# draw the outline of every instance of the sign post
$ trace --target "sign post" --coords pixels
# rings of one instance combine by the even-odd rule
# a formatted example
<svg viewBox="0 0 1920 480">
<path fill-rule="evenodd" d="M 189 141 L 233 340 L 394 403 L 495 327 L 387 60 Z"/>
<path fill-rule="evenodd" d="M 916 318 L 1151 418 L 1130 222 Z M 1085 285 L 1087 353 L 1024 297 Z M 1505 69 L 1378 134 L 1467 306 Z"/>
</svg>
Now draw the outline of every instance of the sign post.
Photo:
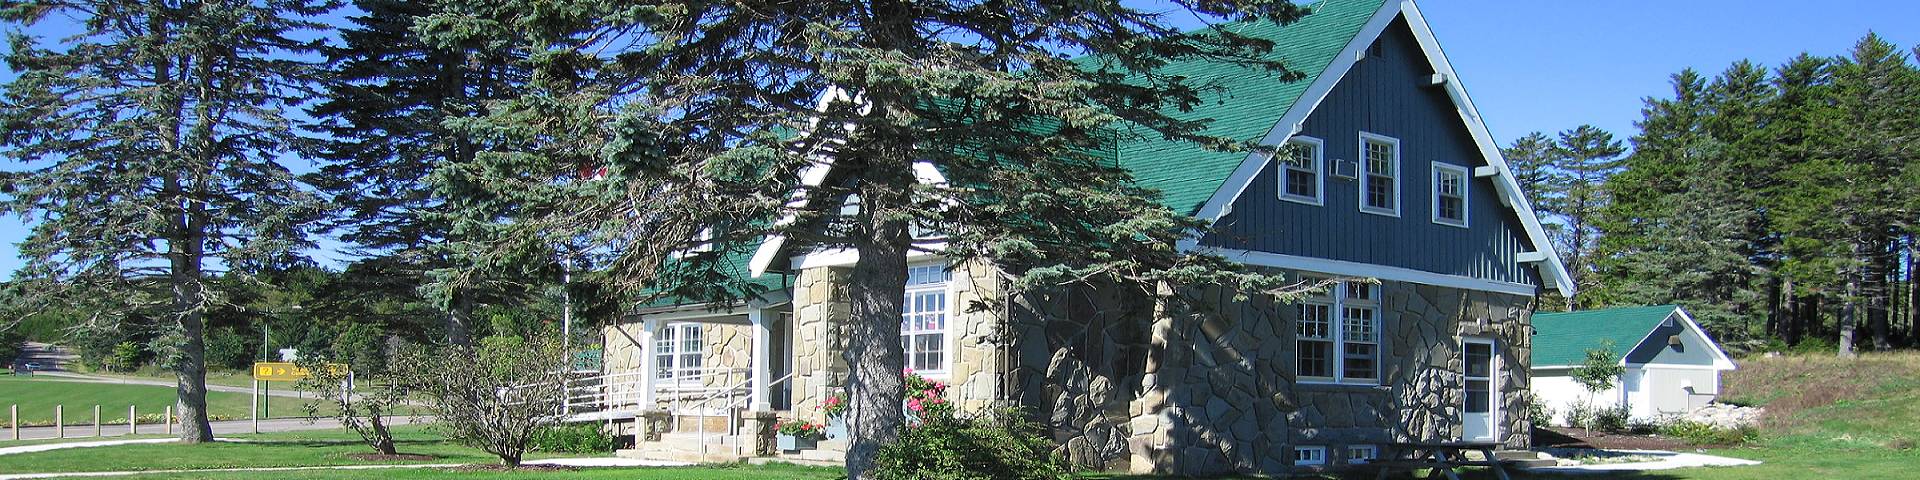
<svg viewBox="0 0 1920 480">
<path fill-rule="evenodd" d="M 270 416 L 270 384 L 274 381 L 298 381 L 307 378 L 311 372 L 293 362 L 257 362 L 252 369 L 252 375 L 255 383 L 254 394 L 254 431 L 258 434 L 258 422 L 260 417 L 264 415 Z M 350 380 L 352 374 L 347 364 L 328 363 L 323 366 L 330 372 L 344 372 Z M 265 399 L 262 394 L 263 390 L 267 393 Z"/>
</svg>

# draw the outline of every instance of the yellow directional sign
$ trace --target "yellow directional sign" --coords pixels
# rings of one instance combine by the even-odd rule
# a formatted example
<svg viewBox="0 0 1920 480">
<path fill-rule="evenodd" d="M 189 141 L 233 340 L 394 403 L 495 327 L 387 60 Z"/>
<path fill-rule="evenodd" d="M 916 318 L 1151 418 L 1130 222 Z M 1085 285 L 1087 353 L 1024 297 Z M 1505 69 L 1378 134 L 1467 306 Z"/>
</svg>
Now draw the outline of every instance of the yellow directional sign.
<svg viewBox="0 0 1920 480">
<path fill-rule="evenodd" d="M 264 381 L 298 381 L 306 378 L 310 372 L 294 363 L 286 362 L 260 362 L 253 365 L 253 379 Z M 345 372 L 349 366 L 342 364 L 325 364 L 328 370 L 334 372 Z"/>
</svg>

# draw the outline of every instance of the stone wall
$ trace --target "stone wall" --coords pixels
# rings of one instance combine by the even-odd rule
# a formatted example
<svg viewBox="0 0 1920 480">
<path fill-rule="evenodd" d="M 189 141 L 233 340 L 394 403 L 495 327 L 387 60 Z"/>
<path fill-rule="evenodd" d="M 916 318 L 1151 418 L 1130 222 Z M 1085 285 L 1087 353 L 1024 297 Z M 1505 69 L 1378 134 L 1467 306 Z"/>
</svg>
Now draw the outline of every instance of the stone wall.
<svg viewBox="0 0 1920 480">
<path fill-rule="evenodd" d="M 1060 447 L 1059 452 L 1078 466 L 1097 469 L 1124 469 L 1128 450 L 1128 423 L 1135 412 L 1129 410 L 1144 373 L 1151 312 L 1150 293 L 1119 288 L 1091 288 L 1083 287 L 1024 293 L 1008 307 L 1007 323 L 1014 340 L 1014 401 L 1036 420 L 1047 427 Z"/>
<path fill-rule="evenodd" d="M 821 402 L 843 385 L 850 370 L 841 353 L 845 350 L 848 334 L 845 322 L 851 315 L 851 305 L 845 288 L 851 269 L 830 267 L 801 270 L 794 285 L 793 306 L 793 344 L 792 411 L 797 418 L 819 421 L 823 416 L 820 412 Z"/>
<path fill-rule="evenodd" d="M 1496 294 L 1397 282 L 1382 283 L 1382 380 L 1378 386 L 1306 384 L 1294 382 L 1294 307 L 1265 300 L 1233 301 L 1230 293 L 1211 288 L 1187 292 L 1217 309 L 1201 313 L 1173 304 L 1163 306 L 1153 320 L 1151 345 L 1129 426 L 1129 471 L 1198 475 L 1232 472 L 1285 473 L 1291 468 L 1293 446 L 1326 446 L 1330 463 L 1344 463 L 1345 446 L 1412 440 L 1459 439 L 1462 388 L 1460 342 L 1461 336 L 1499 338 L 1501 405 L 1497 404 L 1500 440 L 1512 447 L 1526 447 L 1524 397 L 1528 384 L 1530 297 Z"/>
</svg>

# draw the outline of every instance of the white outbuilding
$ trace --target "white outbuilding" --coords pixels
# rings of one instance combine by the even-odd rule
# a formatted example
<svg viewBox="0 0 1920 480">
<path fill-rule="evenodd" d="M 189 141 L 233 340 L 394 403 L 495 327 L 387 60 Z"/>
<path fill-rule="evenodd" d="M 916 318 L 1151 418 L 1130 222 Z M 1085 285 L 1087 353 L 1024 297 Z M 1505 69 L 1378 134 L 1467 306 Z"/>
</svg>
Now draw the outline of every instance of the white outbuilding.
<svg viewBox="0 0 1920 480">
<path fill-rule="evenodd" d="M 1736 369 L 1735 364 L 1679 305 L 1663 305 L 1538 314 L 1533 315 L 1532 386 L 1535 395 L 1553 412 L 1555 424 L 1563 424 L 1571 407 L 1583 401 L 1606 407 L 1627 405 L 1633 418 L 1653 418 L 1666 415 L 1683 415 L 1710 404 L 1720 392 L 1720 372 Z M 1602 348 L 1610 343 L 1612 356 L 1626 369 L 1614 388 L 1591 394 L 1570 375 L 1584 362 L 1587 350 Z"/>
</svg>

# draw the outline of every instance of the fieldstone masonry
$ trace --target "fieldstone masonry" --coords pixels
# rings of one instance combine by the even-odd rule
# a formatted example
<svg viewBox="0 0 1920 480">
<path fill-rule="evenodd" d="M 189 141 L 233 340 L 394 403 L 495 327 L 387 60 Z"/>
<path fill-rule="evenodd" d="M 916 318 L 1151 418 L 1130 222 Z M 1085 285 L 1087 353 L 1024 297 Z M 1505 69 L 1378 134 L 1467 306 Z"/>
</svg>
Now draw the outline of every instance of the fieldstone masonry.
<svg viewBox="0 0 1920 480">
<path fill-rule="evenodd" d="M 1460 340 L 1465 337 L 1498 339 L 1500 404 L 1496 404 L 1499 440 L 1514 448 L 1527 447 L 1525 397 L 1529 384 L 1531 297 L 1398 282 L 1381 283 L 1381 382 L 1378 386 L 1296 383 L 1293 373 L 1296 308 L 1261 297 L 1238 299 L 1220 288 L 1188 288 L 1178 292 L 1201 301 L 1156 304 L 1154 293 L 1123 288 L 1079 288 L 1008 295 L 998 269 L 976 262 L 953 270 L 949 395 L 962 410 L 976 412 L 1016 405 L 1050 430 L 1064 457 L 1089 468 L 1163 474 L 1286 473 L 1292 470 L 1292 446 L 1326 446 L 1330 463 L 1343 463 L 1345 447 L 1418 439 L 1460 439 L 1463 386 Z M 821 421 L 820 402 L 843 386 L 849 369 L 843 357 L 850 306 L 845 291 L 849 268 L 813 268 L 800 272 L 793 290 L 792 417 Z M 749 366 L 751 331 L 747 325 L 709 325 L 705 330 L 709 366 Z M 608 368 L 639 368 L 638 348 L 615 348 L 620 336 L 609 331 Z"/>
</svg>

